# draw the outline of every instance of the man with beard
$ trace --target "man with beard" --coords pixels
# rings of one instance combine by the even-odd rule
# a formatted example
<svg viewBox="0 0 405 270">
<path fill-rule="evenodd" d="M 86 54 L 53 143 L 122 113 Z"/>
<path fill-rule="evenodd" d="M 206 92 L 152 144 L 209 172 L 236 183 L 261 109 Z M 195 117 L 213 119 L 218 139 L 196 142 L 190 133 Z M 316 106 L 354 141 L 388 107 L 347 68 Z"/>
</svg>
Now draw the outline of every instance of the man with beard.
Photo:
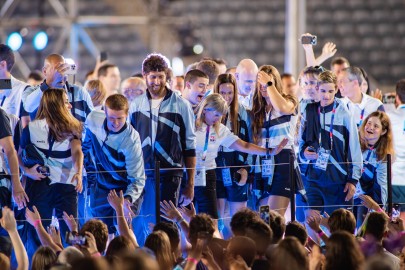
<svg viewBox="0 0 405 270">
<path fill-rule="evenodd" d="M 256 80 L 258 71 L 258 67 L 254 61 L 250 59 L 242 59 L 239 63 L 236 69 L 235 77 L 237 82 L 239 97 L 239 103 L 246 107 L 248 109 L 252 109 L 252 102 L 255 86 L 256 88 Z"/>
<path fill-rule="evenodd" d="M 155 180 L 154 175 L 155 161 L 160 161 L 160 180 L 161 200 L 171 201 L 176 205 L 188 205 L 194 198 L 194 177 L 196 161 L 195 151 L 196 143 L 193 112 L 187 101 L 166 87 L 166 80 L 169 67 L 167 58 L 160 54 L 153 53 L 147 56 L 143 62 L 142 73 L 147 85 L 146 94 L 138 97 L 131 103 L 130 114 L 131 125 L 139 132 L 143 152 L 145 171 L 147 178 L 144 191 L 144 200 L 140 213 L 140 217 L 135 220 L 136 225 L 134 226 L 139 244 L 142 245 L 148 233 L 148 222 L 155 222 Z M 187 169 L 187 183 L 180 196 L 180 187 L 184 165 Z"/>
</svg>

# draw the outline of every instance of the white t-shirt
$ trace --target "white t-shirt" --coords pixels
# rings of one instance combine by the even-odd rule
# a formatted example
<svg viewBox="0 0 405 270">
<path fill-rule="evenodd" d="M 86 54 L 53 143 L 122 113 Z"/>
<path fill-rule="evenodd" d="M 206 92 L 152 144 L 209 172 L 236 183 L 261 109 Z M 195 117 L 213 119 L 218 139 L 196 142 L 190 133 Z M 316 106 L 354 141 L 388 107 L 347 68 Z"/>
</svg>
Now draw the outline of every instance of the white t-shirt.
<svg viewBox="0 0 405 270">
<path fill-rule="evenodd" d="M 219 148 L 221 146 L 227 147 L 229 148 L 233 143 L 239 139 L 239 138 L 230 131 L 227 127 L 220 123 L 219 132 L 217 135 L 214 127 L 211 126 L 210 129 L 208 141 L 208 146 L 205 161 L 202 160 L 204 152 L 205 140 L 206 142 L 207 125 L 203 124 L 200 130 L 196 130 L 196 138 L 197 146 L 196 144 L 197 165 L 197 169 L 203 167 L 207 170 L 214 169 L 216 168 L 215 158 L 217 157 Z"/>
<path fill-rule="evenodd" d="M 395 160 L 392 165 L 392 184 L 395 185 L 405 186 L 404 176 L 405 174 L 405 129 L 405 104 L 399 106 L 394 110 L 388 113 L 390 118 L 392 127 L 394 143 L 395 156 Z"/>
<path fill-rule="evenodd" d="M 352 114 L 354 120 L 358 127 L 360 126 L 362 122 L 361 117 L 363 120 L 370 114 L 378 110 L 384 110 L 384 107 L 381 101 L 368 95 L 363 93 L 362 95 L 362 99 L 361 103 L 354 103 L 347 98 L 348 97 L 342 98 L 342 99 L 349 110 Z"/>
<path fill-rule="evenodd" d="M 159 99 L 151 99 L 151 103 L 152 121 L 152 126 L 151 124 L 152 132 L 152 147 L 154 150 L 154 145 L 156 137 L 157 132 L 158 120 L 158 116 L 160 108 L 160 106 L 163 100 L 163 97 Z"/>
</svg>

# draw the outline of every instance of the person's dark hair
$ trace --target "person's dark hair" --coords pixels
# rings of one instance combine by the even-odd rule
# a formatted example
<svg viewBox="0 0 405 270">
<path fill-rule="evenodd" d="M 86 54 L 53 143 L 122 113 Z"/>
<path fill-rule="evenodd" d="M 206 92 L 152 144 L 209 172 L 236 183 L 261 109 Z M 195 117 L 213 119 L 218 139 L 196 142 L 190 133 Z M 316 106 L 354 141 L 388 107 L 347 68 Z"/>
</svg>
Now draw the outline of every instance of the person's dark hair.
<svg viewBox="0 0 405 270">
<path fill-rule="evenodd" d="M 184 78 L 184 82 L 194 83 L 197 79 L 198 78 L 204 78 L 209 79 L 207 75 L 202 71 L 197 69 L 193 69 L 189 71 L 188 71 L 185 76 Z"/>
<path fill-rule="evenodd" d="M 78 270 L 108 270 L 109 268 L 107 261 L 102 257 L 85 257 L 80 259 L 73 262 L 71 266 L 72 266 L 71 269 Z"/>
<path fill-rule="evenodd" d="M 326 261 L 325 270 L 356 270 L 361 269 L 364 262 L 364 257 L 356 240 L 353 234 L 351 234 L 345 231 L 339 231 L 334 233 L 329 237 L 326 248 Z"/>
<path fill-rule="evenodd" d="M 309 270 L 309 262 L 307 253 L 303 245 L 301 245 L 298 239 L 294 237 L 286 237 L 280 241 L 278 245 L 274 248 L 270 254 L 271 269 L 278 270 Z"/>
<path fill-rule="evenodd" d="M 0 252 L 0 269 L 10 269 L 10 258 L 3 253 Z"/>
<path fill-rule="evenodd" d="M 57 88 L 50 88 L 45 90 L 41 99 L 36 118 L 40 120 L 45 119 L 49 127 L 49 132 L 54 139 L 59 142 L 66 140 L 66 139 L 81 138 L 82 134 L 83 127 L 81 123 L 73 116 L 65 105 L 66 99 L 66 94 L 65 90 Z"/>
<path fill-rule="evenodd" d="M 249 268 L 250 267 L 251 267 L 255 258 L 256 254 L 256 244 L 251 238 L 243 236 L 234 236 L 230 241 L 228 245 L 227 250 L 228 254 L 234 257 L 234 258 L 238 255 L 240 255 L 243 259 Z"/>
<path fill-rule="evenodd" d="M 105 102 L 105 106 L 112 110 L 117 111 L 123 110 L 127 114 L 129 110 L 129 106 L 127 98 L 124 95 L 120 94 L 113 94 L 108 97 Z"/>
<path fill-rule="evenodd" d="M 112 257 L 120 257 L 120 255 L 124 254 L 127 252 L 134 252 L 135 248 L 131 240 L 124 236 L 120 235 L 120 236 L 115 237 L 109 244 L 107 248 L 105 256 L 109 258 Z"/>
<path fill-rule="evenodd" d="M 189 236 L 190 242 L 193 246 L 196 244 L 199 232 L 205 232 L 209 234 L 211 236 L 213 236 L 215 229 L 214 221 L 212 219 L 209 215 L 202 213 L 200 213 L 192 218 L 189 225 Z"/>
<path fill-rule="evenodd" d="M 41 81 L 44 80 L 44 77 L 41 71 L 38 70 L 34 70 L 30 72 L 28 76 L 28 79 L 32 79 L 37 81 Z"/>
<path fill-rule="evenodd" d="M 7 70 L 10 72 L 13 67 L 15 63 L 15 57 L 13 52 L 11 48 L 8 46 L 4 44 L 0 44 L 0 61 L 6 61 L 7 65 Z"/>
<path fill-rule="evenodd" d="M 137 249 L 135 253 L 128 253 L 124 255 L 121 257 L 120 266 L 122 266 L 118 269 L 125 270 L 134 270 L 132 269 L 141 270 L 159 270 L 159 267 L 157 263 L 155 258 L 147 252 L 141 249 Z"/>
<path fill-rule="evenodd" d="M 139 73 L 136 73 L 130 76 L 131 77 L 135 77 L 143 79 L 143 76 L 141 72 L 137 72 Z"/>
<path fill-rule="evenodd" d="M 145 75 L 151 72 L 165 72 L 166 75 L 168 75 L 169 65 L 169 61 L 166 57 L 161 54 L 156 53 L 152 53 L 152 54 L 147 55 L 142 64 L 142 71 L 143 75 Z"/>
<path fill-rule="evenodd" d="M 365 226 L 365 235 L 369 235 L 375 238 L 376 241 L 380 241 L 382 240 L 387 229 L 388 221 L 386 217 L 383 213 L 379 212 L 373 212 L 368 214 L 367 222 L 367 226 Z"/>
<path fill-rule="evenodd" d="M 13 246 L 11 242 L 10 237 L 6 236 L 0 236 L 0 253 L 2 253 L 6 255 L 6 256 L 10 258 L 12 253 L 13 247 Z"/>
<path fill-rule="evenodd" d="M 97 249 L 101 254 L 105 251 L 108 238 L 108 230 L 107 225 L 100 220 L 94 219 L 90 219 L 83 225 L 79 232 L 81 235 L 85 235 L 85 232 L 89 232 L 93 234 L 95 238 L 97 247 Z"/>
<path fill-rule="evenodd" d="M 273 237 L 272 242 L 274 244 L 278 243 L 282 238 L 285 232 L 286 226 L 284 217 L 282 216 L 277 212 L 273 210 L 270 210 L 269 214 L 270 224 L 269 224 L 271 229 L 273 233 Z"/>
<path fill-rule="evenodd" d="M 220 58 L 219 58 L 204 57 L 200 60 L 211 60 L 215 62 L 216 64 L 221 65 L 225 65 L 226 67 L 227 63 L 224 59 Z"/>
<path fill-rule="evenodd" d="M 401 102 L 401 103 L 405 103 L 405 79 L 403 79 L 399 80 L 396 84 L 396 94 Z"/>
<path fill-rule="evenodd" d="M 239 110 L 238 95 L 238 89 L 236 79 L 232 74 L 228 74 L 224 73 L 226 74 L 220 74 L 215 81 L 214 86 L 213 92 L 216 93 L 220 94 L 220 87 L 222 84 L 226 84 L 228 83 L 232 84 L 234 93 L 232 102 L 229 106 L 229 112 L 230 110 L 229 116 L 231 123 L 231 127 L 233 131 L 234 134 L 238 136 L 240 127 L 239 124 L 239 119 L 238 114 Z M 225 120 L 223 117 L 222 122 L 225 126 L 226 125 Z"/>
<path fill-rule="evenodd" d="M 300 242 L 303 245 L 305 245 L 307 241 L 308 237 L 307 231 L 306 230 L 304 226 L 300 223 L 296 221 L 291 221 L 293 222 L 289 222 L 286 226 L 285 233 L 285 237 L 290 236 L 296 237 Z"/>
<path fill-rule="evenodd" d="M 31 269 L 34 270 L 40 270 L 49 269 L 51 265 L 53 265 L 57 260 L 57 256 L 53 250 L 49 247 L 41 246 L 36 251 L 33 256 L 32 261 Z"/>
<path fill-rule="evenodd" d="M 113 68 L 118 67 L 116 65 L 112 64 L 104 64 L 106 65 L 102 65 L 98 70 L 97 77 L 100 78 L 100 76 L 107 76 L 108 72 L 109 67 L 110 68 Z"/>
<path fill-rule="evenodd" d="M 252 222 L 256 219 L 260 219 L 260 217 L 257 212 L 254 211 L 248 208 L 243 208 L 237 212 L 232 216 L 230 224 L 231 228 L 232 231 L 235 236 L 244 236 L 246 232 L 247 223 L 248 224 Z"/>
<path fill-rule="evenodd" d="M 280 76 L 282 80 L 285 78 L 287 79 L 293 77 L 293 75 L 289 73 L 282 73 L 284 74 L 280 74 L 282 75 Z"/>
<path fill-rule="evenodd" d="M 370 88 L 370 81 L 367 73 L 363 68 L 359 67 L 360 70 L 362 74 L 363 78 L 366 82 L 368 87 L 367 88 L 366 94 L 370 94 L 371 89 Z"/>
<path fill-rule="evenodd" d="M 252 223 L 247 224 L 246 232 L 246 236 L 252 239 L 256 244 L 256 248 L 257 254 L 262 255 L 264 255 L 268 247 L 272 242 L 273 238 L 273 233 L 269 225 L 264 222 L 264 221 L 260 219 L 256 219 L 251 222 Z"/>
<path fill-rule="evenodd" d="M 176 225 L 172 223 L 168 222 L 159 222 L 154 226 L 153 231 L 161 231 L 165 232 L 168 236 L 170 241 L 171 249 L 175 255 L 179 247 L 180 241 L 180 234 L 178 229 Z"/>
<path fill-rule="evenodd" d="M 355 233 L 356 225 L 356 220 L 354 214 L 350 211 L 346 209 L 342 208 L 333 211 L 328 221 L 328 224 L 330 228 L 330 232 L 333 233 L 342 230 L 347 232 L 353 234 Z"/>
<path fill-rule="evenodd" d="M 346 64 L 350 66 L 350 64 L 348 60 L 349 59 L 347 59 L 344 57 L 334 57 L 331 62 L 331 67 L 333 67 L 335 65 L 341 65 L 346 63 Z"/>
<path fill-rule="evenodd" d="M 210 60 L 201 60 L 197 65 L 196 69 L 203 71 L 208 77 L 209 79 L 209 84 L 214 84 L 215 81 L 218 76 L 220 71 L 218 66 L 214 61 Z"/>
<path fill-rule="evenodd" d="M 80 259 L 84 257 L 84 254 L 77 248 L 73 246 L 68 246 L 61 251 L 58 256 L 58 263 L 63 264 L 67 264 L 71 265 L 73 261 Z"/>
</svg>

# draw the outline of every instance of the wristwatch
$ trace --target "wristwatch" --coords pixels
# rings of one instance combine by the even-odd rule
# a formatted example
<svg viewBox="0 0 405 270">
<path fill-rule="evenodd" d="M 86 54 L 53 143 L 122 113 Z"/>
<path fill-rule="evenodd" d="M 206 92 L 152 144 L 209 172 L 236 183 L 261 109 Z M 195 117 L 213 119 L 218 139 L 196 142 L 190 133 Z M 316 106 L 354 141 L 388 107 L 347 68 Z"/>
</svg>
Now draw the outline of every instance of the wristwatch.
<svg viewBox="0 0 405 270">
<path fill-rule="evenodd" d="M 268 88 L 269 87 L 273 85 L 273 82 L 272 81 L 268 81 L 267 84 Z"/>
</svg>

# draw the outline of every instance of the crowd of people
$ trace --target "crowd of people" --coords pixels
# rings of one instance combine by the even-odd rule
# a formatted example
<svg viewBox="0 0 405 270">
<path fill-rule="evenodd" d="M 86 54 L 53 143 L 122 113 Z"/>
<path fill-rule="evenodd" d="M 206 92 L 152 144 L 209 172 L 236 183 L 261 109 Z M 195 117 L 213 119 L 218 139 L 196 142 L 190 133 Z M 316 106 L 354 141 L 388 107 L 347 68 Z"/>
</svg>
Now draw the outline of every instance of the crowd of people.
<svg viewBox="0 0 405 270">
<path fill-rule="evenodd" d="M 228 67 L 223 59 L 205 58 L 188 66 L 185 75 L 174 74 L 166 57 L 158 53 L 148 54 L 142 64 L 142 72 L 121 81 L 119 67 L 107 61 L 98 61 L 82 86 L 69 80 L 70 64 L 59 54 L 50 54 L 45 58 L 42 72 L 33 72 L 25 83 L 10 75 L 15 61 L 13 50 L 0 43 L 0 79 L 11 80 L 11 88 L 0 90 L 0 146 L 3 151 L 0 160 L 0 200 L 2 211 L 0 222 L 0 269 L 168 269 L 354 269 L 405 269 L 405 231 L 400 212 L 405 209 L 405 183 L 402 179 L 405 172 L 405 79 L 396 82 L 395 104 L 383 104 L 381 90 L 371 91 L 367 73 L 361 67 L 351 66 L 346 58 L 334 57 L 329 70 L 321 65 L 336 54 L 336 45 L 328 41 L 319 57 L 315 57 L 312 44 L 303 44 L 307 64 L 297 78 L 270 65 L 259 66 L 251 59 L 242 59 L 236 67 Z M 392 166 L 393 198 L 399 209 L 387 211 L 387 170 Z M 296 216 L 286 221 L 291 200 L 296 203 Z M 394 162 L 388 163 L 389 155 Z"/>
</svg>

